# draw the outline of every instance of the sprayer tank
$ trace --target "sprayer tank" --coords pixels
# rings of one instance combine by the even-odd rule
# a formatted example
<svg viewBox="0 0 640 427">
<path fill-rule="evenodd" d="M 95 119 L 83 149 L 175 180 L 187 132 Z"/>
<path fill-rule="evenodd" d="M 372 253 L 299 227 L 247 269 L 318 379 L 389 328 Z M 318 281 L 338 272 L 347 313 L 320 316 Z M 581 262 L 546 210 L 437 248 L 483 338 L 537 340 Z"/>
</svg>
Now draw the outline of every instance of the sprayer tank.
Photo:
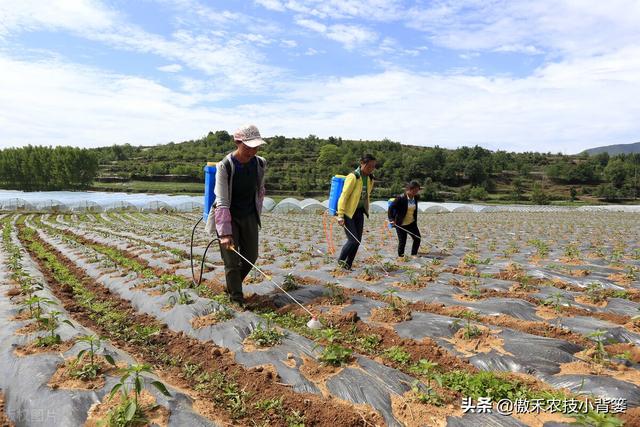
<svg viewBox="0 0 640 427">
<path fill-rule="evenodd" d="M 208 215 L 213 204 L 215 200 L 215 194 L 214 192 L 215 186 L 216 166 L 217 162 L 208 162 L 204 169 L 205 186 L 204 197 L 203 220 L 206 224 Z"/>
</svg>

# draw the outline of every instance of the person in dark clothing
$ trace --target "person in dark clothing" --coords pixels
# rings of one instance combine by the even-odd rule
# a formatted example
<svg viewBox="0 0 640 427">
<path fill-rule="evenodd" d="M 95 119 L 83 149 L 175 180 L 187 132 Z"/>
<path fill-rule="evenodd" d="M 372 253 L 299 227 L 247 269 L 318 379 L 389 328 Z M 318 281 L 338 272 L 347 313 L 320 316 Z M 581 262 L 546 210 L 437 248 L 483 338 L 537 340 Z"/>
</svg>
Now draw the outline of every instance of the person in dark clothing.
<svg viewBox="0 0 640 427">
<path fill-rule="evenodd" d="M 411 255 L 416 256 L 421 243 L 421 235 L 417 223 L 419 195 L 421 188 L 417 181 L 411 181 L 405 188 L 405 193 L 395 198 L 389 207 L 388 212 L 388 220 L 396 229 L 399 241 L 398 246 L 398 257 L 404 257 L 405 247 L 408 233 L 410 234 L 413 240 Z"/>
<path fill-rule="evenodd" d="M 266 159 L 256 155 L 259 146 L 265 143 L 256 127 L 251 124 L 237 130 L 233 135 L 237 150 L 227 155 L 217 166 L 215 189 L 216 200 L 211 209 L 205 229 L 208 234 L 218 233 L 221 255 L 224 262 L 227 291 L 232 301 L 240 305 L 245 303 L 241 284 L 253 267 L 233 250 L 235 249 L 253 264 L 258 256 L 258 238 L 260 219 L 265 193 L 265 179 Z"/>
</svg>

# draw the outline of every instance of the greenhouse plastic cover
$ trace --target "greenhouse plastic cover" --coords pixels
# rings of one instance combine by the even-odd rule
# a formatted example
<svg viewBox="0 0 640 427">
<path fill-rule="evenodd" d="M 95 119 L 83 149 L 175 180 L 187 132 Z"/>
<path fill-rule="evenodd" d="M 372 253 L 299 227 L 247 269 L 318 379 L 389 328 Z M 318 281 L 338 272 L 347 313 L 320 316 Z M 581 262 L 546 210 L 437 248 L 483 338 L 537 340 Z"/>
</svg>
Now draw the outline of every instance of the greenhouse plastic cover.
<svg viewBox="0 0 640 427">
<path fill-rule="evenodd" d="M 30 211 L 84 211 L 129 210 L 171 212 L 169 211 L 196 212 L 203 208 L 203 196 L 174 195 L 135 193 L 83 192 L 58 191 L 52 192 L 26 192 L 10 190 L 0 190 L 0 210 L 7 211 L 25 210 Z M 595 211 L 640 213 L 640 205 L 606 205 L 573 207 L 540 205 L 487 205 L 468 203 L 451 203 L 419 202 L 418 207 L 421 212 L 433 214 L 455 212 L 478 213 L 503 212 L 552 212 Z M 327 211 L 328 200 L 286 198 L 277 203 L 271 198 L 265 196 L 263 208 L 264 212 L 293 213 L 322 213 Z M 370 212 L 375 213 L 387 212 L 388 201 L 372 201 Z"/>
</svg>

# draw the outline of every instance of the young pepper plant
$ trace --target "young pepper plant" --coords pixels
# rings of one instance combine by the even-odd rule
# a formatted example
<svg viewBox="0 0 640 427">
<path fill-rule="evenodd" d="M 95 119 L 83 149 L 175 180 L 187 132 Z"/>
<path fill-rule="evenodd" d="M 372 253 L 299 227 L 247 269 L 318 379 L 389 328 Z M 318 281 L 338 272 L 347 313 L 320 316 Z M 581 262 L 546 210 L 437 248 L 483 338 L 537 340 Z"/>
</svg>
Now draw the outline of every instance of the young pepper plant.
<svg viewBox="0 0 640 427">
<path fill-rule="evenodd" d="M 142 392 L 144 383 L 142 373 L 152 373 L 151 366 L 147 364 L 133 364 L 122 370 L 123 374 L 118 383 L 114 385 L 110 392 L 109 399 L 112 399 L 114 395 L 120 391 L 122 396 L 122 401 L 119 407 L 117 407 L 111 415 L 111 419 L 115 416 L 122 419 L 124 425 L 130 425 L 137 415 L 140 418 L 145 418 L 139 405 L 139 399 Z M 161 393 L 166 396 L 171 397 L 170 393 L 162 382 L 155 380 L 150 383 Z M 133 390 L 133 400 L 129 395 L 131 391 L 127 383 L 128 378 L 132 378 Z"/>
</svg>

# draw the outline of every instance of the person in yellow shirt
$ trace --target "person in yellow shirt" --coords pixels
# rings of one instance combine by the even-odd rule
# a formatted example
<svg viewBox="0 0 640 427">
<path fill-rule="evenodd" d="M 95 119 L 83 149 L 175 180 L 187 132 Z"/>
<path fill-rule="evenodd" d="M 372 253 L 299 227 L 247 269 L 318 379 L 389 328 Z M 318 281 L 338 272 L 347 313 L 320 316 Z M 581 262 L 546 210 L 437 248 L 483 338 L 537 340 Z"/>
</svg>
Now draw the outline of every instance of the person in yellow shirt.
<svg viewBox="0 0 640 427">
<path fill-rule="evenodd" d="M 405 193 L 395 198 L 388 208 L 388 219 L 391 224 L 395 226 L 399 241 L 398 248 L 398 257 L 404 257 L 405 247 L 408 234 L 411 234 L 413 241 L 411 252 L 411 256 L 416 256 L 421 243 L 421 235 L 417 223 L 417 219 L 420 185 L 417 181 L 412 181 L 405 186 Z"/>
<path fill-rule="evenodd" d="M 360 160 L 360 166 L 346 177 L 341 195 L 338 201 L 337 214 L 339 224 L 344 227 L 347 240 L 342 249 L 339 258 L 339 265 L 346 269 L 351 269 L 355 257 L 362 239 L 364 220 L 364 216 L 369 217 L 369 213 L 370 195 L 374 184 L 372 173 L 376 166 L 376 160 L 374 156 L 370 154 L 365 154 Z"/>
</svg>

